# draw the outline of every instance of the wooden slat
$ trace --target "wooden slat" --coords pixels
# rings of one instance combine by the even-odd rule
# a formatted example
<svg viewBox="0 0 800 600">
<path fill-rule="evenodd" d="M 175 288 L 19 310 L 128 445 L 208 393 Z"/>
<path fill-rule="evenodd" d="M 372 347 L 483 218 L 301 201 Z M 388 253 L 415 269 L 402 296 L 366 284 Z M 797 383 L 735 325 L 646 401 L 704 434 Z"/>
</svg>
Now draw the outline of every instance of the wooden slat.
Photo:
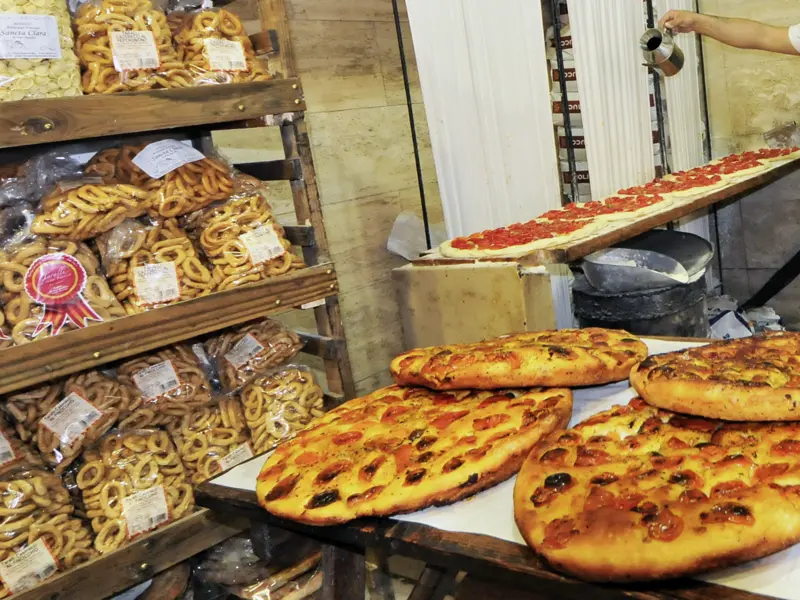
<svg viewBox="0 0 800 600">
<path fill-rule="evenodd" d="M 305 332 L 299 332 L 300 337 L 304 344 L 302 352 L 323 358 L 325 360 L 335 360 L 345 348 L 345 340 L 341 339 L 324 336 L 317 334 Z"/>
<path fill-rule="evenodd" d="M 286 236 L 289 241 L 294 245 L 302 247 L 313 247 L 315 244 L 314 229 L 310 226 L 284 226 Z"/>
<path fill-rule="evenodd" d="M 718 585 L 685 579 L 627 587 L 593 584 L 562 575 L 550 569 L 526 546 L 487 536 L 448 532 L 415 523 L 399 522 L 388 519 L 364 519 L 345 526 L 331 527 L 309 527 L 274 517 L 259 507 L 254 492 L 206 483 L 199 487 L 196 494 L 197 502 L 222 514 L 229 511 L 257 522 L 264 522 L 333 544 L 364 550 L 368 547 L 384 548 L 391 553 L 411 557 L 441 568 L 463 570 L 480 577 L 496 579 L 518 585 L 533 586 L 548 597 L 601 600 L 606 599 L 664 600 L 754 600 L 767 597 Z"/>
<path fill-rule="evenodd" d="M 264 181 L 297 180 L 302 178 L 302 169 L 299 159 L 290 159 L 285 160 L 245 163 L 237 163 L 235 166 L 244 173 Z"/>
<path fill-rule="evenodd" d="M 137 598 L 137 600 L 178 600 L 186 589 L 188 585 L 191 572 L 191 566 L 189 561 L 183 561 L 158 574 L 153 578 L 152 583 L 142 595 Z"/>
<path fill-rule="evenodd" d="M 153 532 L 114 552 L 96 559 L 69 571 L 59 574 L 27 592 L 14 596 L 15 600 L 85 600 L 95 598 L 104 598 L 150 578 L 154 575 L 246 529 L 249 523 L 245 519 L 226 516 L 224 521 L 215 517 L 210 511 L 201 510 L 192 515 Z"/>
<path fill-rule="evenodd" d="M 45 381 L 194 337 L 333 295 L 338 292 L 336 278 L 332 265 L 328 264 L 302 270 L 249 286 L 215 294 L 78 330 L 0 351 L 0 393 L 4 394 Z"/>
<path fill-rule="evenodd" d="M 124 134 L 260 118 L 268 115 L 306 109 L 298 79 L 285 79 L 264 82 L 100 95 L 5 102 L 0 111 L 0 148 Z"/>
</svg>

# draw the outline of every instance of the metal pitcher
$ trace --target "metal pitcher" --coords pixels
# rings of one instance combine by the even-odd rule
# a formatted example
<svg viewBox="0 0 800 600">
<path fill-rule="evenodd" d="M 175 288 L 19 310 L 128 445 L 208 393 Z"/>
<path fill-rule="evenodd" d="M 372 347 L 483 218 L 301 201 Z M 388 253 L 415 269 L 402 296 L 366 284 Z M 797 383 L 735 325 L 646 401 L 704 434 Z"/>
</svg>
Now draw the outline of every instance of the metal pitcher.
<svg viewBox="0 0 800 600">
<path fill-rule="evenodd" d="M 646 30 L 640 39 L 640 46 L 643 52 L 645 62 L 645 66 L 655 69 L 667 77 L 675 76 L 682 68 L 684 64 L 684 56 L 682 51 L 675 42 L 670 29 L 663 30 L 654 28 Z"/>
</svg>

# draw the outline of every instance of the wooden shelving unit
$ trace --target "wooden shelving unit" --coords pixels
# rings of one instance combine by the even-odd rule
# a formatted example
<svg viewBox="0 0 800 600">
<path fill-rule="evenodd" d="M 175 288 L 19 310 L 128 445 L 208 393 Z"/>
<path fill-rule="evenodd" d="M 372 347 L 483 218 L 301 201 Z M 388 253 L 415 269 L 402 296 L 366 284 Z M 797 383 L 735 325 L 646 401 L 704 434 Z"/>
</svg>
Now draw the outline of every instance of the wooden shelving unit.
<svg viewBox="0 0 800 600">
<path fill-rule="evenodd" d="M 304 352 L 323 359 L 328 389 L 326 401 L 334 404 L 356 395 L 340 315 L 336 272 L 330 258 L 304 115 L 305 104 L 299 79 L 294 76 L 292 52 L 283 0 L 241 0 L 258 6 L 262 31 L 251 35 L 258 54 L 267 56 L 283 77 L 267 82 L 0 103 L 0 157 L 12 157 L 25 147 L 85 139 L 174 130 L 196 137 L 216 129 L 273 125 L 280 129 L 285 159 L 241 165 L 241 170 L 265 181 L 281 180 L 290 182 L 297 224 L 285 226 L 288 239 L 301 250 L 308 268 L 251 285 L 100 324 L 0 351 L 0 393 L 4 394 L 261 317 L 277 314 L 312 303 L 318 333 L 300 333 L 305 343 Z M 219 519 L 207 509 L 199 509 L 194 514 L 144 536 L 114 552 L 57 575 L 15 598 L 23 600 L 84 600 L 107 597 L 155 575 L 247 528 L 248 522 L 229 515 Z"/>
</svg>

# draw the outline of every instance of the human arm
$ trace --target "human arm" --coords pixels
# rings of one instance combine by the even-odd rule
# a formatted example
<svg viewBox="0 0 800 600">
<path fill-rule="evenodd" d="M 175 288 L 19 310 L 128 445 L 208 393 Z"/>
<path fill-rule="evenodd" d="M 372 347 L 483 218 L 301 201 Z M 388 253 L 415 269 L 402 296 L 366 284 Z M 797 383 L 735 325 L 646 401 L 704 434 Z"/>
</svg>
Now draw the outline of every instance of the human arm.
<svg viewBox="0 0 800 600">
<path fill-rule="evenodd" d="M 761 50 L 785 54 L 798 55 L 800 51 L 793 45 L 788 27 L 780 27 L 745 19 L 720 17 L 685 11 L 670 10 L 662 18 L 658 24 L 663 28 L 668 28 L 679 33 L 693 32 L 710 37 L 728 45 L 739 48 Z"/>
</svg>

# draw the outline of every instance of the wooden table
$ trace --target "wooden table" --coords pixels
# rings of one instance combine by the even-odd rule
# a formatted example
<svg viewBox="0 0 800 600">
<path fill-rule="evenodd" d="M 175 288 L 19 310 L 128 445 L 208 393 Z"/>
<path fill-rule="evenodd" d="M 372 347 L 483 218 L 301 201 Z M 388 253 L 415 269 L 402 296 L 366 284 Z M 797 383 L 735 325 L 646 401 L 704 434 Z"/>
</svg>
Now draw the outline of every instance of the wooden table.
<svg viewBox="0 0 800 600">
<path fill-rule="evenodd" d="M 336 527 L 310 527 L 276 518 L 259 507 L 254 492 L 206 483 L 197 490 L 197 502 L 222 516 L 227 514 L 269 524 L 313 538 L 330 545 L 328 553 L 323 558 L 326 571 L 325 600 L 352 600 L 363 597 L 366 555 L 400 555 L 421 560 L 434 569 L 464 571 L 478 577 L 536 590 L 539 597 L 566 598 L 580 600 L 597 600 L 623 598 L 647 600 L 755 600 L 768 597 L 714 584 L 685 579 L 653 584 L 621 587 L 586 583 L 552 571 L 525 546 L 487 536 L 447 532 L 424 525 L 385 519 L 367 519 Z"/>
</svg>

